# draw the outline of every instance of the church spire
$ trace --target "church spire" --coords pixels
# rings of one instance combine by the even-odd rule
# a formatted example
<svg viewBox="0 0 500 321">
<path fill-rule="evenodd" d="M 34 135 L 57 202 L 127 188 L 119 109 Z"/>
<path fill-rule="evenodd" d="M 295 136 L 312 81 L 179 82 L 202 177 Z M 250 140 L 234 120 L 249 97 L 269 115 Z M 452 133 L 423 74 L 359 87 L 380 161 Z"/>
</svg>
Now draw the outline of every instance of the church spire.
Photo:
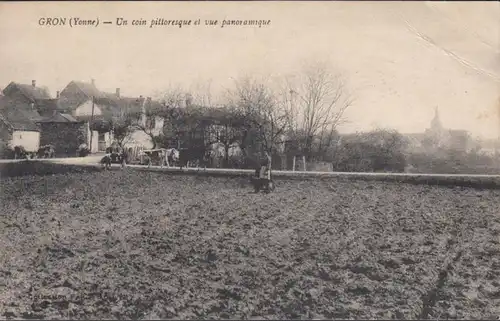
<svg viewBox="0 0 500 321">
<path fill-rule="evenodd" d="M 439 115 L 438 107 L 435 107 L 435 112 L 434 117 L 431 123 L 431 128 L 434 129 L 441 129 L 442 127 Z"/>
</svg>

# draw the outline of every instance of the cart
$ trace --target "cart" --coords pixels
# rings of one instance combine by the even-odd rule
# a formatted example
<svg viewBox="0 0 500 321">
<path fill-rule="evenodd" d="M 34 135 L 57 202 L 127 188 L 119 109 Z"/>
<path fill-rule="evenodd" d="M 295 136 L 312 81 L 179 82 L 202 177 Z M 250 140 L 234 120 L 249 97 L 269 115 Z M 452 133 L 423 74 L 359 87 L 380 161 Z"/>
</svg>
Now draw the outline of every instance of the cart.
<svg viewBox="0 0 500 321">
<path fill-rule="evenodd" d="M 158 148 L 160 149 L 143 150 L 141 154 L 140 155 L 140 164 L 142 165 L 146 165 L 150 166 L 154 164 L 154 165 L 162 167 L 166 165 L 168 166 L 171 164 L 168 164 L 167 160 L 167 156 L 168 150 L 163 148 Z"/>
</svg>

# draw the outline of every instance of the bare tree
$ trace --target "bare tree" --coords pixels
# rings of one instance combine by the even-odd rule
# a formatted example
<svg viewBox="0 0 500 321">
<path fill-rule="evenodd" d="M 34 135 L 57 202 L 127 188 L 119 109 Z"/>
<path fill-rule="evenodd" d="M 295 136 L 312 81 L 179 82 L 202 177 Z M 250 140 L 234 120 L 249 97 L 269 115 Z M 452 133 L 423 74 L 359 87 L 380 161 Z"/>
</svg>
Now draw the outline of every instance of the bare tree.
<svg viewBox="0 0 500 321">
<path fill-rule="evenodd" d="M 348 107 L 352 105 L 352 100 L 351 95 L 347 92 L 344 81 L 341 75 L 330 72 L 326 64 L 320 63 L 315 63 L 305 67 L 303 72 L 295 77 L 287 77 L 282 96 L 289 122 L 289 133 L 293 139 L 301 141 L 301 147 L 304 153 L 309 159 L 313 154 L 313 149 L 314 139 L 317 138 L 319 143 L 319 149 L 322 150 L 324 145 L 330 145 L 335 135 L 335 130 L 340 123 L 344 120 L 343 116 Z"/>
<path fill-rule="evenodd" d="M 199 106 L 210 107 L 208 108 L 214 107 L 214 101 L 212 91 L 212 80 L 209 80 L 205 82 L 197 82 L 190 88 L 189 92 L 191 93 L 192 103 Z"/>
<path fill-rule="evenodd" d="M 119 146 L 123 148 L 125 144 L 127 144 L 131 140 L 133 132 L 134 132 L 137 121 L 133 115 L 127 113 L 122 109 L 119 114 L 113 115 L 110 122 L 111 124 L 111 131 L 113 132 L 114 140 Z"/>
<path fill-rule="evenodd" d="M 172 86 L 165 90 L 157 91 L 154 96 L 157 100 L 161 102 L 166 106 L 170 108 L 181 108 L 186 106 L 186 99 L 189 93 L 180 86 L 178 85 L 176 86 Z"/>
<path fill-rule="evenodd" d="M 194 84 L 187 89 L 180 85 L 172 85 L 168 88 L 164 90 L 158 91 L 154 95 L 156 99 L 162 102 L 167 106 L 171 108 L 200 107 L 214 107 L 214 99 L 212 93 L 212 81 L 210 80 L 206 82 L 198 82 Z"/>
<path fill-rule="evenodd" d="M 157 137 L 161 135 L 157 132 L 157 131 L 154 124 L 155 118 L 156 116 L 157 118 L 157 113 L 155 112 L 147 112 L 145 122 L 136 122 L 133 127 L 134 127 L 139 130 L 146 134 L 150 139 L 153 145 L 154 150 L 157 146 Z"/>
<path fill-rule="evenodd" d="M 236 107 L 244 117 L 247 129 L 257 134 L 257 139 L 263 149 L 268 152 L 274 151 L 280 147 L 283 142 L 283 136 L 287 130 L 289 118 L 285 104 L 282 103 L 276 93 L 272 90 L 270 85 L 247 77 L 235 82 L 235 86 L 234 90 L 230 91 L 230 104 Z"/>
</svg>

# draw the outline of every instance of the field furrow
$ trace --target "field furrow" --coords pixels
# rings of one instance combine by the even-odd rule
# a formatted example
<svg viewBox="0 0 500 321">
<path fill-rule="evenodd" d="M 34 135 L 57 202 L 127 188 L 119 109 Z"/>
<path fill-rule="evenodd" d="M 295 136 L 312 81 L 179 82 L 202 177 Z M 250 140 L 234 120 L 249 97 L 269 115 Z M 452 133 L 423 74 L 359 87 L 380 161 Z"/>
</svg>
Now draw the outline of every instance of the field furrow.
<svg viewBox="0 0 500 321">
<path fill-rule="evenodd" d="M 1 259 L 0 311 L 4 317 L 25 318 L 31 317 L 91 319 L 102 318 L 202 318 L 379 318 L 491 318 L 499 315 L 500 232 L 499 191 L 381 182 L 329 180 L 278 180 L 276 192 L 269 194 L 253 194 L 247 183 L 238 178 L 179 176 L 133 171 L 111 171 L 105 172 L 2 179 L 0 201 Z"/>
</svg>

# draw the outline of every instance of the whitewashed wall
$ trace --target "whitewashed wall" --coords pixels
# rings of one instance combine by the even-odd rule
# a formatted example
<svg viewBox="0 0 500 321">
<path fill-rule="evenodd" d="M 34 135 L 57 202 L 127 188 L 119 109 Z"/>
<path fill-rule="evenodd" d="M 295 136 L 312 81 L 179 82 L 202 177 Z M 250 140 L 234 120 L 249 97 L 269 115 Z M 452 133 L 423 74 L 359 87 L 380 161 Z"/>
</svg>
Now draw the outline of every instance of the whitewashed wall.
<svg viewBox="0 0 500 321">
<path fill-rule="evenodd" d="M 92 115 L 92 100 L 89 100 L 77 107 L 73 112 L 73 116 L 88 116 Z M 98 104 L 94 104 L 94 115 L 102 115 L 102 110 Z"/>
<path fill-rule="evenodd" d="M 35 131 L 19 131 L 17 130 L 13 132 L 12 137 L 10 144 L 12 147 L 17 146 L 22 146 L 27 150 L 25 151 L 34 152 L 38 151 L 40 142 L 40 133 Z"/>
<path fill-rule="evenodd" d="M 99 135 L 98 131 L 92 131 L 92 140 L 91 153 L 94 153 L 98 152 L 98 143 Z M 91 141 L 90 130 L 89 128 L 87 138 L 88 138 L 87 145 L 90 146 Z"/>
<path fill-rule="evenodd" d="M 132 133 L 129 138 L 127 138 L 124 142 L 125 147 L 129 148 L 130 147 L 142 147 L 146 149 L 150 149 L 153 148 L 153 144 L 150 136 L 145 133 L 141 130 L 137 130 Z"/>
</svg>

